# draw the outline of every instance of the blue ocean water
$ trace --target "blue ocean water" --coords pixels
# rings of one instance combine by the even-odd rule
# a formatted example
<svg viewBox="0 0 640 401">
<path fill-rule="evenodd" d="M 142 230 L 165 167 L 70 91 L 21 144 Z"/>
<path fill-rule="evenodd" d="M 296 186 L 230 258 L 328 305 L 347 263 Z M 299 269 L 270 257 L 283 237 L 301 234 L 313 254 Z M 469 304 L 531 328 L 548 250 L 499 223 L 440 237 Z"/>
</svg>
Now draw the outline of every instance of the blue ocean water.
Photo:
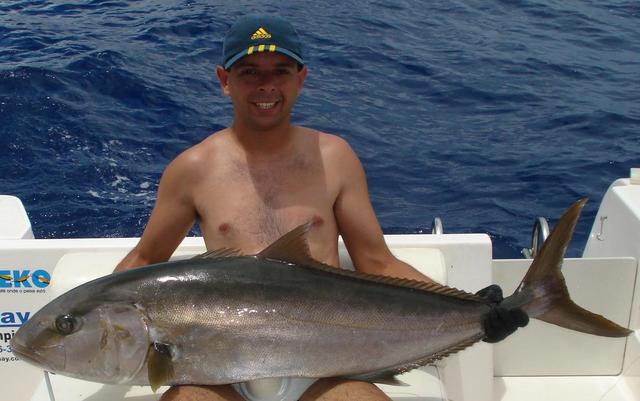
<svg viewBox="0 0 640 401">
<path fill-rule="evenodd" d="M 294 122 L 341 135 L 351 143 L 367 170 L 371 199 L 386 233 L 413 233 L 429 231 L 433 216 L 442 217 L 446 233 L 488 232 L 494 241 L 494 257 L 520 257 L 519 250 L 529 244 L 533 218 L 545 215 L 553 224 L 564 209 L 581 196 L 591 197 L 568 254 L 580 255 L 599 203 L 610 182 L 640 165 L 640 5 L 637 1 L 481 0 L 295 2 L 284 0 L 267 6 L 253 2 L 71 0 L 0 1 L 0 192 L 22 198 L 38 238 L 139 236 L 153 206 L 158 179 L 165 165 L 180 152 L 231 122 L 231 103 L 220 94 L 214 67 L 220 60 L 223 34 L 237 17 L 247 13 L 275 13 L 290 18 L 302 36 L 310 73 L 294 113 Z"/>
</svg>

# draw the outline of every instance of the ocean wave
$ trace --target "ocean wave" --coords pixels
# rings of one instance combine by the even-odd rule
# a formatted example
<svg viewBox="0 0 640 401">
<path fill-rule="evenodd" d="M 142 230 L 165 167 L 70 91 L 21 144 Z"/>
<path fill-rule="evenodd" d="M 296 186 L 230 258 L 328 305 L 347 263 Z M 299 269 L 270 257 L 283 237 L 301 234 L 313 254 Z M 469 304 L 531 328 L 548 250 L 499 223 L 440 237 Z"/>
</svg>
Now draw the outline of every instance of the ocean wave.
<svg viewBox="0 0 640 401">
<path fill-rule="evenodd" d="M 310 73 L 293 115 L 294 122 L 343 135 L 359 154 L 367 171 L 372 201 L 385 232 L 424 232 L 435 215 L 444 218 L 446 232 L 488 232 L 494 241 L 495 255 L 514 258 L 529 241 L 531 223 L 538 214 L 553 218 L 580 195 L 591 197 L 570 252 L 577 254 L 586 237 L 597 204 L 609 182 L 638 166 L 640 115 L 637 79 L 640 33 L 636 27 L 640 9 L 637 2 L 562 2 L 518 0 L 486 1 L 420 1 L 372 2 L 343 1 L 328 7 L 317 2 L 286 2 L 268 6 L 202 1 L 17 1 L 0 3 L 0 149 L 0 191 L 22 197 L 38 237 L 140 236 L 152 207 L 160 174 L 167 163 L 183 150 L 231 122 L 232 111 L 229 99 L 221 96 L 214 69 L 220 61 L 223 35 L 235 18 L 249 12 L 279 13 L 291 19 L 303 38 Z"/>
</svg>

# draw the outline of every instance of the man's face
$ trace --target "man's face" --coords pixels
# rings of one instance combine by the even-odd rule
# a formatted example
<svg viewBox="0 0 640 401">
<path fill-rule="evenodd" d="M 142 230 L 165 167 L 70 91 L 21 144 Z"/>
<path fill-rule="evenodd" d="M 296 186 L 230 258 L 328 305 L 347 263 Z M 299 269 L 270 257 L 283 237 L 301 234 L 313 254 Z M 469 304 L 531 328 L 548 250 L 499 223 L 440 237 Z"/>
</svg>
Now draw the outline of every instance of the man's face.
<svg viewBox="0 0 640 401">
<path fill-rule="evenodd" d="M 236 123 L 242 124 L 254 129 L 266 130 L 276 128 L 284 124 L 288 124 L 291 110 L 302 87 L 307 71 L 305 66 L 298 72 L 298 65 L 294 60 L 282 54 L 264 52 L 250 55 L 243 58 L 231 67 L 230 71 L 225 71 L 222 67 L 218 67 L 217 73 L 224 94 L 231 97 L 234 108 Z"/>
</svg>

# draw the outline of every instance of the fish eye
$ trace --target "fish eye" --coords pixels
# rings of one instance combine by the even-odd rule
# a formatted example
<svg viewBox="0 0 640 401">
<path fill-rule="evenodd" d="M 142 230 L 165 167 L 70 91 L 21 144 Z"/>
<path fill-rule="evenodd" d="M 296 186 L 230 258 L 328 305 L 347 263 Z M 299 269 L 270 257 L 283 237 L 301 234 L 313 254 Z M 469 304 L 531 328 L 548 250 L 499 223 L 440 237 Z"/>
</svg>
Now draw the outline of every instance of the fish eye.
<svg viewBox="0 0 640 401">
<path fill-rule="evenodd" d="M 55 320 L 55 328 L 57 332 L 63 335 L 67 335 L 71 334 L 79 328 L 79 325 L 77 319 L 71 315 L 66 314 L 58 316 Z"/>
</svg>

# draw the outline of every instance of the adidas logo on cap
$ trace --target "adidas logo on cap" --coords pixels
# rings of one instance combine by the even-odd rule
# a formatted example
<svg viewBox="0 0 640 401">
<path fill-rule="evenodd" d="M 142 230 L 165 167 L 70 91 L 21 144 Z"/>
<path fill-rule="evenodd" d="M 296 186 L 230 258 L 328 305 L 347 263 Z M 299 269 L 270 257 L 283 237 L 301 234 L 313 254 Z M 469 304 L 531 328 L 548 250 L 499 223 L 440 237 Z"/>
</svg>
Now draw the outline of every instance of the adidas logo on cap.
<svg viewBox="0 0 640 401">
<path fill-rule="evenodd" d="M 271 34 L 262 27 L 261 27 L 251 36 L 251 40 L 266 39 L 267 39 L 271 38 Z"/>
</svg>

